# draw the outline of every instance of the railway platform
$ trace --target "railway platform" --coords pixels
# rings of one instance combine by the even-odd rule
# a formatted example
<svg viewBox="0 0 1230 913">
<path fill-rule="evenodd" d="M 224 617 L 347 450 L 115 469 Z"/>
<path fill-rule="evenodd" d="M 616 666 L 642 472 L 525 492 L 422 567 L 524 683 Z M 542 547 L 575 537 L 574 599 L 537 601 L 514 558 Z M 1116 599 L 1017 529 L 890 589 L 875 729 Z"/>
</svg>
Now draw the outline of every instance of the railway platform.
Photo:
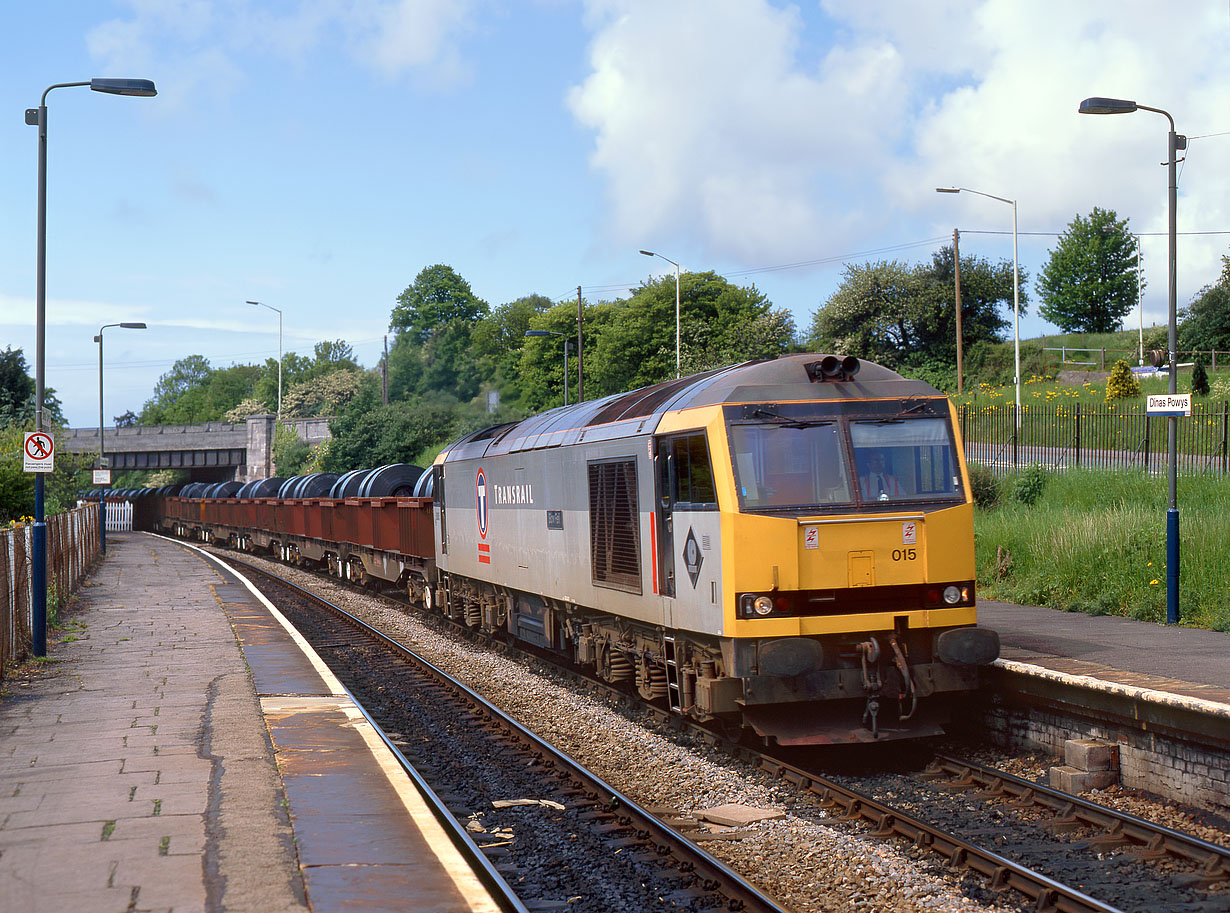
<svg viewBox="0 0 1230 913">
<path fill-rule="evenodd" d="M 1034 668 L 1036 676 L 1048 673 L 1116 686 L 1199 705 L 1208 703 L 1212 712 L 1219 705 L 1230 715 L 1230 635 L 1208 630 L 1161 625 L 1114 616 L 1098 616 L 985 600 L 979 602 L 979 623 L 1000 633 L 1002 666 Z"/>
<path fill-rule="evenodd" d="M 413 782 L 381 749 L 378 736 L 325 667 L 242 580 L 190 548 L 146 534 L 117 534 L 69 613 L 60 640 L 30 676 L 9 682 L 0 704 L 0 907 L 5 913 L 240 910 L 285 911 L 487 911 L 501 908 L 428 809 Z"/>
<path fill-rule="evenodd" d="M 1067 756 L 1067 741 L 1094 738 L 1115 745 L 1118 783 L 1226 816 L 1230 814 L 1230 638 L 1225 633 L 982 600 L 979 606 L 980 623 L 1000 632 L 1001 656 L 988 671 L 979 726 L 997 742 L 1041 749 L 1058 756 Z M 1061 785 L 1069 774 L 1076 782 L 1090 779 L 1085 768 L 1072 768 L 1055 768 Z"/>
</svg>

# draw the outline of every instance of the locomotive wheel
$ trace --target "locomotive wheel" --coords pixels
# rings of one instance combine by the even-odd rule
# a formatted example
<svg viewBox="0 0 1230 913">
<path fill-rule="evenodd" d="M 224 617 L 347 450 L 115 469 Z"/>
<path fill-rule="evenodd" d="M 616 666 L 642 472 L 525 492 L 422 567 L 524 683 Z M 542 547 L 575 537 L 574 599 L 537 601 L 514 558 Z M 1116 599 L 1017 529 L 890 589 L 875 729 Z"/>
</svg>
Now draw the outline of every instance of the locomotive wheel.
<svg viewBox="0 0 1230 913">
<path fill-rule="evenodd" d="M 429 611 L 433 611 L 435 607 L 435 596 L 433 588 L 429 583 L 424 589 L 423 594 L 423 606 Z"/>
</svg>

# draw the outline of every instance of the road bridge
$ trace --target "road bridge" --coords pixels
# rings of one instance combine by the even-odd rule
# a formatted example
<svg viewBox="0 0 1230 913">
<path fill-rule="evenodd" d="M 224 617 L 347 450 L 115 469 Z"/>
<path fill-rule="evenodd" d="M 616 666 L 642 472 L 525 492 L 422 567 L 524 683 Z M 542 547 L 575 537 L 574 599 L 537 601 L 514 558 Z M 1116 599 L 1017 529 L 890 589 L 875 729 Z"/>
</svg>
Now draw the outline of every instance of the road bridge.
<svg viewBox="0 0 1230 913">
<path fill-rule="evenodd" d="M 245 481 L 272 477 L 272 450 L 275 416 L 259 413 L 240 423 L 215 422 L 181 425 L 138 426 L 103 429 L 103 448 L 113 470 L 151 470 L 168 469 L 187 470 L 191 481 Z M 57 449 L 66 453 L 98 453 L 100 431 L 95 427 L 63 429 L 57 434 Z M 282 423 L 294 428 L 300 439 L 313 446 L 329 439 L 328 418 L 287 420 Z"/>
</svg>

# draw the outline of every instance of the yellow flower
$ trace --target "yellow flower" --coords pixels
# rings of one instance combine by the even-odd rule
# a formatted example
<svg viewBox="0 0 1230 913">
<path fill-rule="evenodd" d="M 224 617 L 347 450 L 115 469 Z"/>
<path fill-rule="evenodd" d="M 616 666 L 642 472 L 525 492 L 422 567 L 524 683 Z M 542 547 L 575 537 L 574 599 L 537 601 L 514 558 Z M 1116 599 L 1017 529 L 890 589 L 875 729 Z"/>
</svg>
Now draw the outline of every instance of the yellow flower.
<svg viewBox="0 0 1230 913">
<path fill-rule="evenodd" d="M 1158 579 L 1154 579 L 1152 580 L 1151 580 L 1149 585 L 1156 585 L 1160 584 Z"/>
</svg>

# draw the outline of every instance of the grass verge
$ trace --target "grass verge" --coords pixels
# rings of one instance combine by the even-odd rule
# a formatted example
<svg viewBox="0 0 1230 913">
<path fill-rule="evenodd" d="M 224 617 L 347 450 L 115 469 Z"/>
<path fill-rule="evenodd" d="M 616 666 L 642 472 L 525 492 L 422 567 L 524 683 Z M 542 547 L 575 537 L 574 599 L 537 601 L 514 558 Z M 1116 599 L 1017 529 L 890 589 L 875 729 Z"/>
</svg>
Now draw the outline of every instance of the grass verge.
<svg viewBox="0 0 1230 913">
<path fill-rule="evenodd" d="M 998 479 L 999 499 L 995 506 L 976 510 L 975 535 L 979 593 L 982 597 L 1094 614 L 1110 614 L 1156 622 L 1165 621 L 1167 478 L 1150 478 L 1139 472 L 1073 470 L 1046 474 L 1045 483 L 1031 505 L 1013 494 L 1023 489 L 1017 476 Z M 1230 538 L 1226 534 L 1226 517 L 1230 515 L 1230 482 L 1211 476 L 1180 478 L 1178 493 L 1180 520 L 1180 623 L 1230 633 L 1230 593 L 1224 582 L 1230 578 Z"/>
</svg>

